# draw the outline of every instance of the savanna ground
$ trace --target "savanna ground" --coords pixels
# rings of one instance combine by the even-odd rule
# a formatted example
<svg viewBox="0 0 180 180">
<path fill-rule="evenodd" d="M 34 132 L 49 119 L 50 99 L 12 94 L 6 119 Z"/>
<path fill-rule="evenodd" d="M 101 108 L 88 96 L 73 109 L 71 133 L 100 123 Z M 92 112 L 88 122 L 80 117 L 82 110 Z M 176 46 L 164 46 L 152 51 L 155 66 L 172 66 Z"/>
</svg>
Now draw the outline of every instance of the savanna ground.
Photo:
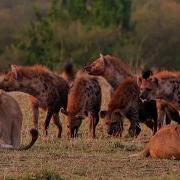
<svg viewBox="0 0 180 180">
<path fill-rule="evenodd" d="M 111 138 L 107 136 L 104 127 L 103 120 L 101 120 L 97 127 L 97 139 L 92 139 L 88 137 L 88 122 L 84 121 L 80 129 L 79 138 L 70 140 L 66 136 L 66 127 L 64 118 L 62 116 L 63 130 L 63 135 L 62 139 L 56 139 L 56 129 L 52 122 L 50 125 L 48 141 L 43 141 L 42 129 L 40 128 L 40 136 L 38 140 L 30 150 L 18 152 L 16 151 L 0 151 L 0 179 L 180 179 L 180 162 L 175 160 L 161 160 L 157 159 L 136 157 L 130 159 L 129 155 L 140 152 L 151 135 L 151 131 L 144 125 L 140 125 L 143 129 L 139 137 L 135 139 L 130 138 L 127 136 L 128 120 L 125 124 L 125 131 L 122 138 Z M 30 141 L 29 131 L 32 126 L 31 118 L 32 114 L 28 102 L 27 95 L 19 93 L 11 93 L 17 99 L 22 109 L 24 118 L 22 130 L 22 143 L 24 144 Z M 44 113 L 41 111 L 40 118 L 40 126 L 44 121 Z M 103 107 L 105 107 L 108 101 L 107 94 L 105 99 L 103 102 Z"/>
</svg>

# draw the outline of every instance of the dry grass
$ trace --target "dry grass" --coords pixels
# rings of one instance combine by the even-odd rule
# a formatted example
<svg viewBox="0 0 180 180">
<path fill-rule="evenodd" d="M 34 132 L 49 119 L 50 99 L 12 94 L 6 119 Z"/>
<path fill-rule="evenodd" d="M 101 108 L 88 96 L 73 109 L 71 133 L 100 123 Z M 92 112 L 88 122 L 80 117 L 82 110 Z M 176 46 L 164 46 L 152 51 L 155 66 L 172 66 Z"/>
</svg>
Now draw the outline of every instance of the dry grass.
<svg viewBox="0 0 180 180">
<path fill-rule="evenodd" d="M 140 136 L 136 139 L 127 138 L 127 131 L 124 131 L 124 138 L 108 138 L 104 130 L 102 119 L 98 126 L 97 131 L 98 138 L 94 140 L 88 137 L 88 124 L 85 120 L 80 130 L 80 136 L 76 139 L 72 140 L 66 139 L 66 128 L 64 127 L 63 136 L 61 140 L 55 137 L 55 132 L 56 130 L 53 124 L 50 125 L 50 134 L 48 139 L 45 143 L 41 135 L 37 142 L 30 150 L 21 152 L 11 151 L 0 151 L 0 179 L 180 179 L 180 165 L 179 161 L 171 160 L 163 160 L 148 158 L 142 158 L 138 157 L 134 158 L 129 158 L 128 156 L 139 151 L 143 148 L 145 143 L 149 138 L 151 134 L 150 130 L 143 125 L 142 124 L 143 130 Z M 29 139 L 29 135 L 28 131 L 32 127 L 31 116 L 32 115 L 27 100 L 27 96 L 19 93 L 12 94 L 18 101 L 22 109 L 24 117 L 22 136 L 22 144 L 27 143 Z M 40 123 L 43 123 L 44 114 L 41 113 Z M 127 120 L 125 125 L 127 130 L 128 126 Z M 104 107 L 107 102 L 103 102 Z M 40 128 L 40 132 L 42 135 L 42 131 Z"/>
</svg>

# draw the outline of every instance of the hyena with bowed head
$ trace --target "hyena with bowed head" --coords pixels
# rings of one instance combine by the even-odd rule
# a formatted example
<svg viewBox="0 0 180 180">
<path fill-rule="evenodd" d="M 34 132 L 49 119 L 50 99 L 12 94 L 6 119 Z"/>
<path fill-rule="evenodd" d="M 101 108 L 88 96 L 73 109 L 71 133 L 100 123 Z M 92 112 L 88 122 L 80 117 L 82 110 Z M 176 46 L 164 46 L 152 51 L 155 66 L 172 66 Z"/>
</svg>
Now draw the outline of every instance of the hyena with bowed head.
<svg viewBox="0 0 180 180">
<path fill-rule="evenodd" d="M 136 136 L 140 133 L 141 129 L 139 127 L 139 122 L 141 122 L 145 123 L 148 127 L 152 129 L 154 133 L 156 132 L 157 128 L 157 119 L 156 102 L 154 101 L 146 103 L 144 103 L 140 100 L 139 95 L 139 89 L 135 78 L 128 78 L 118 87 L 114 93 L 108 106 L 108 110 L 106 111 L 101 111 L 101 118 L 105 118 L 105 122 L 107 130 L 108 135 L 119 135 L 121 136 L 123 129 L 123 121 L 124 117 L 128 118 L 130 120 L 131 124 L 130 128 L 129 129 L 129 133 L 132 137 Z"/>
<path fill-rule="evenodd" d="M 172 72 L 166 71 L 162 71 L 152 75 L 146 79 L 144 79 L 140 77 L 138 79 L 138 84 L 140 88 L 140 98 L 144 100 L 150 101 L 151 100 L 160 99 L 164 100 L 170 104 L 178 110 L 180 110 L 180 72 Z"/>
<path fill-rule="evenodd" d="M 90 125 L 89 126 L 89 130 L 93 138 L 95 138 L 95 129 L 99 121 L 99 113 L 101 105 L 101 88 L 96 77 L 91 76 L 87 74 L 81 73 L 76 77 L 72 87 L 70 89 L 68 96 L 68 100 L 67 111 L 63 109 L 60 111 L 66 115 L 67 124 L 68 132 L 68 136 L 72 137 L 76 137 L 83 118 L 87 117 L 89 120 Z"/>
<path fill-rule="evenodd" d="M 45 67 L 40 65 L 30 66 L 29 67 L 19 66 L 12 65 L 12 70 L 6 74 L 0 76 L 0 89 L 2 89 L 6 91 L 18 91 L 26 93 L 36 98 L 41 105 L 47 112 L 46 119 L 45 118 L 44 128 L 47 135 L 47 131 L 51 118 L 53 118 L 53 120 L 58 129 L 58 137 L 61 137 L 62 126 L 59 120 L 59 112 L 60 108 L 62 108 L 66 109 L 67 105 L 67 99 L 69 88 L 69 87 L 66 81 Z"/>
<path fill-rule="evenodd" d="M 29 96 L 29 100 L 33 116 L 32 120 L 33 120 L 34 127 L 37 129 L 38 129 L 38 123 L 39 111 L 40 107 L 43 111 L 46 111 L 47 109 L 42 102 L 37 99 L 33 96 Z M 65 63 L 65 65 L 63 67 L 63 71 L 61 75 L 59 76 L 61 77 L 68 83 L 69 87 L 71 87 L 73 82 L 75 78 L 76 72 L 74 66 L 75 65 L 71 62 L 67 62 L 69 63 Z"/>
<path fill-rule="evenodd" d="M 92 75 L 101 76 L 107 80 L 112 87 L 115 94 L 116 89 L 120 88 L 119 87 L 128 77 L 131 78 L 133 77 L 130 71 L 130 70 L 129 66 L 121 61 L 117 58 L 113 56 L 108 55 L 102 56 L 104 55 L 100 54 L 100 57 L 96 59 L 96 60 L 86 67 L 85 68 L 85 69 L 88 73 Z M 154 109 L 155 103 L 151 103 L 153 102 L 149 103 L 146 103 L 146 107 L 147 105 L 149 109 L 150 108 Z M 136 132 L 140 132 L 140 130 L 139 125 L 135 128 L 137 129 Z M 129 129 L 130 132 L 133 129 Z M 139 107 L 138 105 L 137 110 Z M 131 94 L 128 95 L 131 96 Z M 133 123 L 132 120 L 131 123 Z M 131 128 L 133 126 L 132 124 Z M 148 122 L 149 124 L 149 119 Z M 132 108 L 134 108 L 133 106 Z M 124 94 L 123 95 L 124 97 Z M 132 98 L 133 100 L 133 97 Z"/>
</svg>

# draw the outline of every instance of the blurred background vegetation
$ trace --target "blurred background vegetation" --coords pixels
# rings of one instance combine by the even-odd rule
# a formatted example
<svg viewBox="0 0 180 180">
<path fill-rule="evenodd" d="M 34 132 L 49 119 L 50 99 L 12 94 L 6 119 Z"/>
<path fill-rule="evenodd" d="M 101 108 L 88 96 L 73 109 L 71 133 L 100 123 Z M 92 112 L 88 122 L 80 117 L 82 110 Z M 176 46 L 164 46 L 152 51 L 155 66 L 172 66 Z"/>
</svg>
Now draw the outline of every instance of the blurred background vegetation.
<svg viewBox="0 0 180 180">
<path fill-rule="evenodd" d="M 180 69 L 180 0 L 46 0 L 0 0 L 0 7 L 0 71 L 4 71 L 8 69 L 10 64 L 20 64 L 24 65 L 39 64 L 43 64 L 54 70 L 60 70 L 63 63 L 72 58 L 78 66 L 83 66 L 94 59 L 98 57 L 100 52 L 104 54 L 111 54 L 120 58 L 134 67 L 138 66 L 174 69 Z"/>
</svg>

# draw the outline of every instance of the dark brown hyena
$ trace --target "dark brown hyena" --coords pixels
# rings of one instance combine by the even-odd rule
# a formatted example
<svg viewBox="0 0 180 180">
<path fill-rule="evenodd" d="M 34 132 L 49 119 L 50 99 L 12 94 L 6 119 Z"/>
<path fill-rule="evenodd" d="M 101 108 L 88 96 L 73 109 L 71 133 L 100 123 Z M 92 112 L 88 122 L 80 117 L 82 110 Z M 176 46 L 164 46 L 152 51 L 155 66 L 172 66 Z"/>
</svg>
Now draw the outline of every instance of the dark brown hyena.
<svg viewBox="0 0 180 180">
<path fill-rule="evenodd" d="M 47 112 L 46 119 L 45 118 L 44 128 L 47 135 L 47 130 L 51 119 L 53 116 L 53 120 L 58 129 L 58 137 L 61 137 L 62 126 L 59 120 L 59 111 L 62 106 L 65 110 L 67 106 L 67 99 L 69 88 L 68 84 L 65 80 L 49 70 L 45 67 L 38 65 L 28 67 L 18 66 L 13 65 L 12 67 L 12 71 L 11 71 L 6 74 L 0 76 L 0 88 L 5 90 L 6 91 L 18 91 L 26 93 L 36 98 L 41 105 Z"/>
<path fill-rule="evenodd" d="M 33 123 L 35 128 L 38 129 L 38 122 L 39 112 L 39 108 L 40 108 L 44 111 L 48 110 L 46 108 L 39 100 L 32 96 L 29 96 L 29 100 L 30 104 L 32 110 L 33 118 L 32 117 Z M 62 74 L 60 76 L 68 83 L 69 87 L 71 87 L 73 82 L 75 78 L 76 73 L 74 65 L 72 62 L 69 62 L 64 65 Z"/>
<path fill-rule="evenodd" d="M 130 120 L 131 124 L 129 130 L 129 134 L 132 136 L 136 136 L 140 133 L 141 129 L 139 127 L 139 122 L 143 122 L 144 123 L 153 130 L 153 133 L 155 133 L 157 129 L 157 119 L 156 102 L 154 101 L 146 103 L 144 103 L 140 100 L 139 95 L 139 88 L 136 82 L 136 78 L 129 78 L 123 82 L 116 90 L 114 93 L 108 106 L 108 111 L 101 111 L 101 118 L 105 117 L 106 121 L 107 133 L 111 135 L 121 135 L 123 128 L 123 122 L 124 116 L 128 118 Z"/>
<path fill-rule="evenodd" d="M 63 110 L 61 111 L 66 115 L 68 131 L 68 136 L 72 137 L 76 137 L 83 118 L 88 117 L 88 118 L 90 122 L 89 130 L 91 133 L 93 138 L 95 138 L 95 129 L 99 121 L 99 113 L 101 105 L 101 89 L 99 84 L 97 78 L 83 73 L 80 73 L 76 78 L 69 92 L 68 99 L 67 111 Z"/>
</svg>

